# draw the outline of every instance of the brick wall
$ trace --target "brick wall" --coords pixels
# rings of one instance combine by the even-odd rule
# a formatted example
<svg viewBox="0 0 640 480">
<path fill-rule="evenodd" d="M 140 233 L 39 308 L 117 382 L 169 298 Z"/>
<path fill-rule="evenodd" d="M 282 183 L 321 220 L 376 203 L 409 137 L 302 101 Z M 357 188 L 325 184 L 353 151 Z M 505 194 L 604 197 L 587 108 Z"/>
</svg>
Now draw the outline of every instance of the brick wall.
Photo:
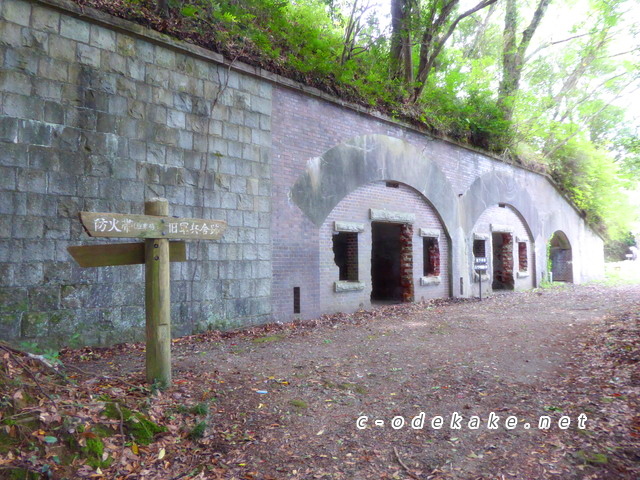
<svg viewBox="0 0 640 480">
<path fill-rule="evenodd" d="M 519 271 L 523 272 L 527 272 L 529 267 L 528 260 L 528 247 L 526 242 L 520 241 L 518 244 L 518 265 Z"/>
<path fill-rule="evenodd" d="M 309 162 L 314 162 L 327 150 L 354 137 L 370 134 L 381 134 L 403 139 L 419 147 L 440 167 L 457 192 L 463 194 L 480 175 L 490 172 L 515 173 L 512 166 L 467 149 L 431 139 L 414 131 L 311 97 L 287 88 L 278 86 L 274 90 L 274 108 L 272 121 L 273 171 L 272 228 L 274 281 L 272 285 L 274 317 L 283 321 L 291 318 L 294 286 L 302 286 L 302 317 L 311 317 L 325 311 L 329 304 L 317 292 L 325 292 L 331 282 L 317 275 L 324 267 L 318 253 L 318 229 L 289 198 L 290 190 Z M 443 283 L 436 289 L 430 285 L 429 293 L 421 292 L 416 283 L 415 299 L 448 295 L 449 271 L 442 268 Z M 330 310 L 357 308 L 359 303 L 337 300 Z M 422 265 L 414 259 L 414 272 L 422 272 Z M 525 180 L 531 173 L 524 171 L 515 171 Z M 523 288 L 526 283 L 518 281 L 517 288 Z M 360 303 L 367 304 L 363 295 Z M 447 255 L 441 246 L 442 256 Z M 442 265 L 448 265 L 443 257 Z"/>
<path fill-rule="evenodd" d="M 402 289 L 402 298 L 403 302 L 410 302 L 414 301 L 414 268 L 413 225 L 404 223 L 401 227 L 400 242 L 401 247 L 400 256 L 400 281 Z M 418 246 L 421 243 L 416 242 Z M 418 211 L 422 210 L 419 207 Z M 417 264 L 418 269 L 420 264 Z M 424 255 L 424 251 L 421 253 Z"/>
<path fill-rule="evenodd" d="M 271 273 L 270 222 L 271 169 L 270 161 L 271 85 L 174 49 L 49 8 L 41 3 L 18 0 L 2 0 L 0 10 L 0 337 L 61 343 L 78 334 L 78 342 L 103 344 L 144 337 L 143 266 L 79 269 L 65 250 L 68 245 L 108 243 L 114 240 L 91 240 L 82 232 L 77 216 L 78 210 L 142 213 L 145 198 L 160 196 L 168 198 L 172 215 L 226 220 L 230 226 L 221 241 L 189 244 L 187 264 L 172 264 L 172 302 L 174 334 L 183 334 L 211 326 L 229 326 L 264 321 L 270 318 Z"/>
<path fill-rule="evenodd" d="M 403 227 L 401 234 L 401 257 L 405 258 L 401 265 L 401 280 L 406 302 L 413 296 L 417 301 L 448 296 L 448 285 L 449 279 L 447 271 L 449 244 L 441 224 L 433 208 L 414 190 L 404 185 L 394 188 L 387 188 L 384 182 L 376 182 L 360 188 L 345 197 L 328 217 L 318 231 L 317 243 L 320 253 L 319 285 L 320 297 L 319 312 L 347 311 L 370 306 L 372 279 L 371 274 L 372 240 L 370 208 L 414 213 L 416 217 L 415 223 Z M 356 222 L 364 224 L 364 232 L 358 233 L 359 271 L 358 279 L 365 284 L 363 290 L 335 293 L 333 283 L 339 280 L 339 270 L 334 261 L 331 239 L 336 221 Z M 419 232 L 420 228 L 438 229 L 442 232 L 439 239 L 442 266 L 439 284 L 422 286 L 419 279 L 422 275 L 423 257 L 422 241 Z M 305 265 L 297 265 L 298 271 L 311 275 L 312 271 L 304 272 Z M 288 307 L 291 312 L 291 303 Z"/>
<path fill-rule="evenodd" d="M 473 233 L 484 235 L 488 238 L 485 249 L 489 267 L 487 281 L 483 280 L 483 294 L 490 292 L 494 273 L 493 244 L 492 234 L 496 232 L 501 235 L 501 241 L 505 248 L 502 248 L 498 276 L 502 283 L 513 283 L 516 290 L 522 290 L 533 288 L 534 273 L 531 271 L 534 264 L 534 243 L 521 217 L 509 206 L 502 207 L 495 205 L 486 209 L 478 219 L 473 229 Z M 520 256 L 525 256 L 527 267 L 526 271 L 519 271 Z M 526 252 L 514 247 L 515 242 L 524 242 L 526 246 Z M 479 295 L 478 282 L 476 281 L 473 286 L 473 295 Z M 509 228 L 510 232 L 504 232 L 503 226 Z"/>
<path fill-rule="evenodd" d="M 505 286 L 515 286 L 514 281 L 514 262 L 513 235 L 510 233 L 497 232 L 492 235 L 492 240 L 499 237 L 500 241 L 499 249 L 494 244 L 494 258 L 500 266 L 494 264 L 493 273 L 494 282 L 495 281 Z"/>
</svg>

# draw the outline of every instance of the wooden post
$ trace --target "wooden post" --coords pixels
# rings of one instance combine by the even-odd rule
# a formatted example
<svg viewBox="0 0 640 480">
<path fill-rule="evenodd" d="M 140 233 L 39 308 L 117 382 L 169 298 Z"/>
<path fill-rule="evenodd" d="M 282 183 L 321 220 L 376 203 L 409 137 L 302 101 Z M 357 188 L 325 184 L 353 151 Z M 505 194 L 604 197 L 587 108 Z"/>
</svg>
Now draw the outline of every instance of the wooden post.
<svg viewBox="0 0 640 480">
<path fill-rule="evenodd" d="M 170 280 L 169 241 L 165 238 L 153 238 L 145 240 L 145 295 L 146 317 L 146 376 L 149 383 L 157 382 L 161 388 L 167 388 L 171 383 L 171 332 L 170 309 Z M 168 200 L 155 198 L 145 203 L 145 215 L 169 216 Z"/>
<path fill-rule="evenodd" d="M 149 383 L 158 383 L 161 388 L 168 387 L 171 383 L 170 273 L 169 261 L 186 261 L 186 248 L 184 242 L 169 242 L 169 240 L 203 239 L 216 240 L 221 238 L 226 228 L 226 222 L 214 220 L 170 217 L 167 199 L 153 199 L 145 203 L 145 215 L 89 212 L 79 212 L 80 220 L 87 234 L 92 237 L 110 237 L 146 239 L 144 244 L 87 245 L 68 247 L 68 251 L 81 267 L 92 267 L 139 264 L 145 263 L 146 349 L 146 375 Z"/>
</svg>

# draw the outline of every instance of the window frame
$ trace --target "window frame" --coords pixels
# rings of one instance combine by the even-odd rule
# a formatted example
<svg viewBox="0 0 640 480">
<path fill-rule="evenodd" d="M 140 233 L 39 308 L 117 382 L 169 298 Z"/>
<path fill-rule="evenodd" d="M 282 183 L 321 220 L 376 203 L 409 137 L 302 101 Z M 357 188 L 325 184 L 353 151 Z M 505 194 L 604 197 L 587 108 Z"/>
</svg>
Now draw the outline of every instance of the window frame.
<svg viewBox="0 0 640 480">
<path fill-rule="evenodd" d="M 360 233 L 364 232 L 365 227 L 363 223 L 344 221 L 335 221 L 331 237 L 332 243 L 332 250 L 334 254 L 334 263 L 338 268 L 338 280 L 334 282 L 334 291 L 337 293 L 363 290 L 365 285 L 360 279 L 360 264 L 359 260 L 360 240 Z M 348 244 L 350 237 L 354 242 L 355 248 L 350 250 L 353 257 L 349 258 L 349 246 L 346 246 L 344 271 L 336 261 L 336 237 L 340 235 L 348 236 L 344 242 Z"/>
<path fill-rule="evenodd" d="M 419 282 L 421 286 L 439 285 L 441 282 L 441 264 L 440 260 L 441 256 L 440 249 L 440 239 L 441 231 L 437 229 L 421 228 L 419 230 L 419 236 L 423 238 L 422 246 L 423 250 L 422 252 L 423 256 L 422 275 Z M 428 242 L 435 247 L 437 254 L 437 264 L 434 265 L 435 262 L 429 261 L 431 259 L 427 249 Z M 434 269 L 434 273 L 427 273 L 428 262 Z"/>
</svg>

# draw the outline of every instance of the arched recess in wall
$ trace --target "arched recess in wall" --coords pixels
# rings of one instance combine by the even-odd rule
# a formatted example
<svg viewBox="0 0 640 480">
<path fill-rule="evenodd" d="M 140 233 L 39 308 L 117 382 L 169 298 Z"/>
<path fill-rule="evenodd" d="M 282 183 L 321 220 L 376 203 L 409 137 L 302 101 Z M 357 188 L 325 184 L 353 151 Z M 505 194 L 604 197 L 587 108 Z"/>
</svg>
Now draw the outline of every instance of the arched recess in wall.
<svg viewBox="0 0 640 480">
<path fill-rule="evenodd" d="M 439 167 L 422 151 L 404 140 L 383 135 L 366 135 L 356 137 L 325 152 L 322 156 L 311 159 L 308 163 L 305 172 L 297 179 L 290 192 L 292 200 L 316 226 L 320 227 L 329 214 L 344 197 L 358 188 L 376 181 L 392 180 L 408 185 L 424 196 L 434 207 L 448 234 L 458 225 L 458 202 L 450 183 Z"/>
<path fill-rule="evenodd" d="M 481 176 L 476 179 L 462 197 L 461 210 L 464 214 L 462 221 L 462 227 L 465 233 L 466 237 L 470 239 L 470 250 L 474 249 L 474 228 L 484 212 L 493 206 L 501 206 L 508 208 L 516 214 L 521 221 L 531 242 L 527 247 L 531 260 L 530 265 L 527 267 L 530 273 L 531 287 L 536 286 L 536 270 L 535 243 L 536 235 L 541 235 L 541 222 L 534 202 L 527 189 L 518 183 L 513 176 L 503 173 L 492 171 Z M 484 238 L 491 241 L 491 252 L 487 251 L 486 254 L 493 256 L 493 233 L 487 233 Z M 514 279 L 514 285 L 524 282 L 517 282 L 517 273 Z M 471 274 L 475 284 L 477 275 Z M 486 281 L 493 283 L 494 279 L 490 277 Z M 477 287 L 473 284 L 472 291 Z"/>
<path fill-rule="evenodd" d="M 476 258 L 483 258 L 487 268 L 482 277 L 483 283 L 482 288 L 484 292 L 499 290 L 525 290 L 535 287 L 536 267 L 535 242 L 530 230 L 523 217 L 512 205 L 502 203 L 489 206 L 480 216 L 473 226 L 470 241 L 471 248 L 469 265 L 474 265 Z M 476 296 L 480 287 L 479 276 L 472 274 L 474 282 L 472 290 Z"/>
<path fill-rule="evenodd" d="M 567 236 L 563 231 L 557 230 L 552 236 L 549 241 L 549 258 L 551 265 L 552 280 L 556 281 L 573 283 L 573 271 L 572 250 L 571 245 Z"/>
<path fill-rule="evenodd" d="M 541 232 L 541 222 L 535 204 L 528 191 L 511 176 L 503 173 L 489 172 L 476 179 L 465 193 L 462 199 L 462 211 L 465 212 L 463 220 L 463 230 L 470 235 L 475 224 L 485 210 L 493 205 L 507 205 L 521 218 L 532 240 Z"/>
<path fill-rule="evenodd" d="M 320 227 L 318 236 L 320 257 L 320 301 L 322 311 L 353 310 L 377 301 L 403 302 L 448 297 L 450 293 L 450 239 L 432 204 L 422 194 L 406 184 L 393 181 L 376 181 L 358 188 L 344 197 L 330 213 Z"/>
</svg>

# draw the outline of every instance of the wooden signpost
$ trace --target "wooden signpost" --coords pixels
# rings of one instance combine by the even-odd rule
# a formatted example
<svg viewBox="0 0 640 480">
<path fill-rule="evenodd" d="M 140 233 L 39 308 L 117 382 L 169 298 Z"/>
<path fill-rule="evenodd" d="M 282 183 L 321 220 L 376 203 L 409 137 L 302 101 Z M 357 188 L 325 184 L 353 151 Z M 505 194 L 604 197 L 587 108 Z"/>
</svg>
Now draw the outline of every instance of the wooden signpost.
<svg viewBox="0 0 640 480">
<path fill-rule="evenodd" d="M 226 222 L 211 220 L 169 217 L 167 199 L 153 199 L 145 203 L 145 215 L 80 212 L 80 220 L 88 235 L 94 237 L 112 237 L 145 239 L 145 243 L 127 243 L 68 247 L 68 251 L 81 267 L 91 267 L 138 264 L 145 263 L 146 354 L 146 374 L 148 383 L 158 382 L 163 388 L 171 385 L 171 361 L 170 282 L 169 261 L 186 261 L 186 250 L 184 242 L 169 242 L 169 239 L 220 239 L 226 228 Z"/>
</svg>

